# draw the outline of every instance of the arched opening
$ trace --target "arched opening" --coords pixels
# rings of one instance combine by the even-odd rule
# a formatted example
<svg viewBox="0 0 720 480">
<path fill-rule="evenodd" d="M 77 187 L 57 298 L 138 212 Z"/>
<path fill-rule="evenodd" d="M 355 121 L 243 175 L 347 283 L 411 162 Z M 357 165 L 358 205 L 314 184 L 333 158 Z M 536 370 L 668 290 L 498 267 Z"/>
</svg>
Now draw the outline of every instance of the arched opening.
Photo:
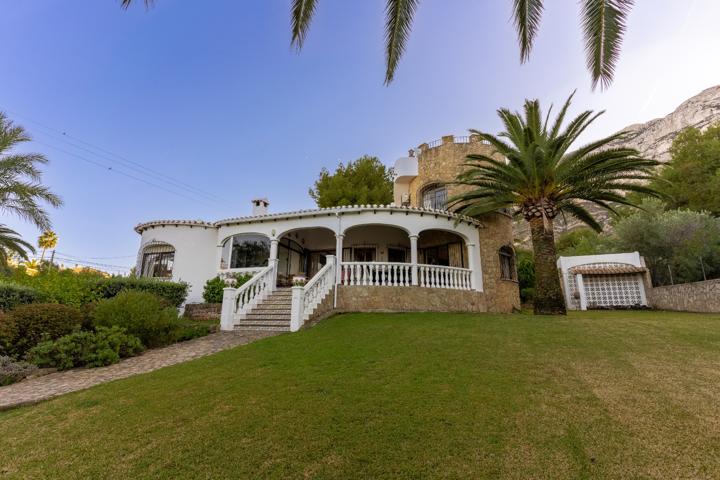
<svg viewBox="0 0 720 480">
<path fill-rule="evenodd" d="M 501 278 L 503 280 L 517 280 L 515 253 L 512 247 L 506 245 L 501 247 L 499 250 L 499 255 Z"/>
<path fill-rule="evenodd" d="M 171 278 L 174 263 L 175 249 L 172 245 L 162 242 L 153 242 L 142 248 L 142 256 L 140 264 L 140 276 L 148 278 Z"/>
<path fill-rule="evenodd" d="M 468 268 L 468 255 L 463 237 L 455 233 L 443 230 L 426 230 L 420 233 L 418 241 L 418 263 L 429 265 L 447 266 L 452 267 Z"/>
<path fill-rule="evenodd" d="M 424 187 L 423 188 L 420 193 L 421 205 L 423 208 L 443 210 L 446 210 L 447 200 L 448 197 L 447 192 L 447 188 L 441 184 L 431 184 Z"/>
<path fill-rule="evenodd" d="M 236 234 L 226 239 L 223 244 L 220 266 L 221 269 L 254 269 L 267 266 L 270 252 L 270 241 L 267 236 L 259 234 Z"/>
<path fill-rule="evenodd" d="M 310 279 L 326 264 L 326 255 L 335 255 L 335 235 L 332 230 L 320 227 L 298 229 L 283 233 L 279 238 L 278 247 L 278 267 L 277 280 L 278 286 L 292 286 L 292 279 L 296 276 L 303 276 Z"/>
<path fill-rule="evenodd" d="M 370 224 L 351 227 L 344 232 L 342 262 L 378 262 L 409 263 L 411 259 L 410 248 L 410 242 L 408 234 L 404 229 L 395 226 L 376 224 Z"/>
</svg>

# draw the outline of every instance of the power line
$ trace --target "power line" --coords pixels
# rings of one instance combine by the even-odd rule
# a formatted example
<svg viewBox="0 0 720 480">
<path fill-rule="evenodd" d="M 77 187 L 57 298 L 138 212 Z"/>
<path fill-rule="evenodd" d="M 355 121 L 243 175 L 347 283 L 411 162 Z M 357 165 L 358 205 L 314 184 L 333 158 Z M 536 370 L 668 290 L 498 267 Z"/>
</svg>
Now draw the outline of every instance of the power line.
<svg viewBox="0 0 720 480">
<path fill-rule="evenodd" d="M 99 260 L 118 259 L 131 258 L 135 258 L 138 256 L 136 255 L 114 256 L 98 257 L 81 257 L 76 255 L 68 254 L 57 251 L 56 252 L 57 255 L 61 255 L 66 257 L 77 258 L 82 258 L 92 260 Z"/>
<path fill-rule="evenodd" d="M 146 175 L 177 188 L 184 190 L 192 194 L 201 196 L 209 200 L 216 202 L 227 202 L 227 200 L 213 193 L 207 192 L 194 186 L 152 169 L 142 164 L 129 159 L 111 151 L 71 135 L 64 131 L 57 129 L 35 120 L 23 114 L 10 110 L 4 110 L 14 115 L 22 118 L 42 128 L 55 133 L 54 137 L 59 140 L 65 143 L 92 155 L 99 157 L 111 162 L 119 163 L 124 167 L 135 171 L 143 175 Z M 100 154 L 92 150 L 85 148 L 67 140 L 71 139 L 74 141 L 87 146 L 104 153 Z M 42 135 L 54 136 L 45 132 L 40 132 Z M 116 158 L 114 159 L 109 158 L 108 154 Z"/>
<path fill-rule="evenodd" d="M 182 193 L 172 190 L 139 177 L 130 174 L 117 169 L 112 166 L 110 166 L 58 147 L 41 141 L 36 141 L 34 142 L 56 150 L 84 161 L 103 168 L 111 172 L 119 174 L 162 190 L 195 202 L 199 201 L 208 205 L 212 205 L 206 201 L 191 197 Z"/>
</svg>

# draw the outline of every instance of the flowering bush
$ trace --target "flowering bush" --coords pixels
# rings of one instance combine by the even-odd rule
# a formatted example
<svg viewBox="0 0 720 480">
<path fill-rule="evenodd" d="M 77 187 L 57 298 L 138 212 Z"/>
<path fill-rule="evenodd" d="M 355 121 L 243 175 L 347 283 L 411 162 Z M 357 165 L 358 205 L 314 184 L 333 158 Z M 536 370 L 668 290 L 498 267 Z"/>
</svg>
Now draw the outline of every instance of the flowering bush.
<svg viewBox="0 0 720 480">
<path fill-rule="evenodd" d="M 8 385 L 20 381 L 33 373 L 37 370 L 36 366 L 26 362 L 16 361 L 11 357 L 7 356 L 0 356 L 0 386 Z"/>
</svg>

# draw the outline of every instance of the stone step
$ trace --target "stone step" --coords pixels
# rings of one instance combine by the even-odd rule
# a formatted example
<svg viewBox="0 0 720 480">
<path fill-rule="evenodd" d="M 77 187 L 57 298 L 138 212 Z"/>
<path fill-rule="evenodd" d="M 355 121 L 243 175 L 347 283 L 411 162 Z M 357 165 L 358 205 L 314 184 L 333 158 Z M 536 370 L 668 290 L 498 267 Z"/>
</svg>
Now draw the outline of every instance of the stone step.
<svg viewBox="0 0 720 480">
<path fill-rule="evenodd" d="M 234 330 L 239 332 L 248 331 L 248 332 L 253 331 L 270 331 L 287 332 L 291 331 L 289 326 L 285 327 L 279 326 L 236 326 Z"/>
<path fill-rule="evenodd" d="M 242 319 L 236 325 L 245 327 L 246 326 L 290 326 L 290 320 L 271 320 L 273 319 L 256 320 Z"/>
<path fill-rule="evenodd" d="M 291 315 L 291 309 L 288 305 L 287 307 L 283 306 L 275 309 L 275 306 L 258 306 L 253 309 L 249 314 L 261 314 L 265 313 L 270 314 L 278 314 Z"/>
<path fill-rule="evenodd" d="M 252 312 L 247 314 L 243 320 L 252 320 L 256 321 L 261 320 L 281 320 L 290 321 L 290 313 L 265 313 L 267 312 L 259 313 Z"/>
</svg>

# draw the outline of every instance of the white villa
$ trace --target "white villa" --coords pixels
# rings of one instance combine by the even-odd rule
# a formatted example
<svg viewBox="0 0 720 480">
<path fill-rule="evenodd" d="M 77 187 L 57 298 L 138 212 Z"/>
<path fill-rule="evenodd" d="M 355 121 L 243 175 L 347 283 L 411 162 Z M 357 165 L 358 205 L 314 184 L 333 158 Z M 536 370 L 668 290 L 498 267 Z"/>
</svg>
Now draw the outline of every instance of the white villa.
<svg viewBox="0 0 720 480">
<path fill-rule="evenodd" d="M 363 205 L 272 213 L 267 199 L 253 199 L 252 215 L 210 222 L 198 220 L 157 220 L 139 224 L 135 229 L 141 236 L 137 267 L 139 275 L 190 283 L 188 303 L 201 303 L 205 281 L 218 276 L 230 279 L 234 274 L 247 273 L 253 277 L 238 288 L 225 288 L 221 317 L 221 329 L 249 328 L 295 330 L 334 311 L 440 311 L 509 312 L 520 306 L 510 217 L 501 211 L 480 220 L 457 215 L 445 209 L 445 203 L 453 188 L 441 185 L 455 178 L 466 155 L 491 148 L 473 138 L 448 136 L 431 144 L 424 144 L 396 162 L 395 203 L 388 205 Z"/>
</svg>

